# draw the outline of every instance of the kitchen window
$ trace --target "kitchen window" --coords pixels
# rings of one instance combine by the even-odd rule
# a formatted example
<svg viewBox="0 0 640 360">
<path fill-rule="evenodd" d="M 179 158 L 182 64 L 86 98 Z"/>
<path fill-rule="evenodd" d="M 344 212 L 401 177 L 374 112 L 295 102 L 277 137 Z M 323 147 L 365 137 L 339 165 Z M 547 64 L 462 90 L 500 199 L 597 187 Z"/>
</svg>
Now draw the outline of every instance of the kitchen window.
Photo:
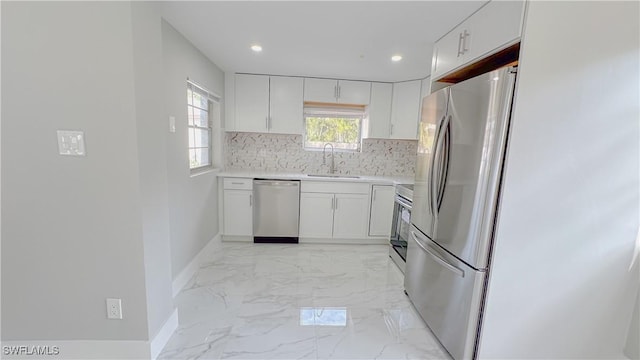
<svg viewBox="0 0 640 360">
<path fill-rule="evenodd" d="M 326 143 L 331 143 L 336 150 L 349 151 L 360 151 L 361 147 L 362 133 L 362 125 L 365 112 L 364 106 L 340 105 L 323 106 L 305 103 L 304 116 L 304 148 L 310 150 L 321 150 Z"/>
<path fill-rule="evenodd" d="M 219 114 L 213 114 L 213 112 L 219 112 L 220 106 L 219 99 L 191 82 L 187 82 L 187 89 L 188 132 L 189 143 L 188 146 L 190 169 L 196 171 L 212 165 L 212 116 L 219 116 Z"/>
</svg>

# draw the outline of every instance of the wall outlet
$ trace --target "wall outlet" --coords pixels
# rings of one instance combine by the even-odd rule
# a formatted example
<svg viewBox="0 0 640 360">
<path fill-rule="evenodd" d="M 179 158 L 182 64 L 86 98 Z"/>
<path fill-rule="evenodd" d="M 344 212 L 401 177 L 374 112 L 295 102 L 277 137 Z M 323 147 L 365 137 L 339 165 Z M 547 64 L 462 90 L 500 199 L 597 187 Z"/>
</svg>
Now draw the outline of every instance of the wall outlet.
<svg viewBox="0 0 640 360">
<path fill-rule="evenodd" d="M 106 299 L 107 313 L 107 318 L 110 319 L 123 319 L 122 314 L 121 299 L 109 298 Z"/>
</svg>

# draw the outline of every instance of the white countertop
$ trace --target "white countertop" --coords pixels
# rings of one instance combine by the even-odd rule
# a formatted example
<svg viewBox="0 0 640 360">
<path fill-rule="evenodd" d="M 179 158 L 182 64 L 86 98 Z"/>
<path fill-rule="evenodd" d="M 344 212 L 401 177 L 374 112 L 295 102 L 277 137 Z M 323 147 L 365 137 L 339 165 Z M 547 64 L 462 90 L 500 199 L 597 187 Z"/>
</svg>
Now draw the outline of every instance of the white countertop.
<svg viewBox="0 0 640 360">
<path fill-rule="evenodd" d="M 369 183 L 390 185 L 405 184 L 414 184 L 414 177 L 373 176 L 365 175 L 357 175 L 359 178 L 341 177 L 317 177 L 299 173 L 288 173 L 272 172 L 241 170 L 223 170 L 216 175 L 219 177 L 256 178 L 291 180 L 317 181 L 326 182 L 330 181 L 351 182 L 364 182 Z M 348 177 L 352 175 L 344 175 Z"/>
</svg>

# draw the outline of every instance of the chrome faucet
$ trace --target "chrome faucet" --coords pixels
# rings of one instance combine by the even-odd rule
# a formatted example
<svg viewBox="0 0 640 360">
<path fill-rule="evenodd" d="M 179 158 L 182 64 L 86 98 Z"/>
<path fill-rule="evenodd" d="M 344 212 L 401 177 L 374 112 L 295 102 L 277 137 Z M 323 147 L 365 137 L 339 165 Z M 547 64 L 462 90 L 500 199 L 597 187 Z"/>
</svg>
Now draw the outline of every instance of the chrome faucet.
<svg viewBox="0 0 640 360">
<path fill-rule="evenodd" d="M 329 171 L 330 175 L 335 173 L 337 169 L 335 165 L 334 154 L 334 146 L 330 143 L 325 143 L 323 150 L 323 165 L 326 165 L 326 150 L 327 146 L 331 146 L 331 163 Z"/>
</svg>

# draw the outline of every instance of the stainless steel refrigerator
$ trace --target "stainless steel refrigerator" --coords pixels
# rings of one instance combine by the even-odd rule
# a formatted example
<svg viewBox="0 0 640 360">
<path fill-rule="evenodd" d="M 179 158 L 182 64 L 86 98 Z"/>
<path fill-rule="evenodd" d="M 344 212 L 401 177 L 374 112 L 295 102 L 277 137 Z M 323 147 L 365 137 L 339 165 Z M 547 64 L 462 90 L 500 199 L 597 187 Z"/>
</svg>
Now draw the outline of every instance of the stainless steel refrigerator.
<svg viewBox="0 0 640 360">
<path fill-rule="evenodd" d="M 516 73 L 515 68 L 507 67 L 484 74 L 440 90 L 424 98 L 422 105 L 411 229 L 407 252 L 405 279 L 405 289 L 411 301 L 427 324 L 454 359 L 474 359 L 480 328 L 480 323 L 493 233 L 499 197 L 502 168 L 506 146 Z"/>
</svg>

